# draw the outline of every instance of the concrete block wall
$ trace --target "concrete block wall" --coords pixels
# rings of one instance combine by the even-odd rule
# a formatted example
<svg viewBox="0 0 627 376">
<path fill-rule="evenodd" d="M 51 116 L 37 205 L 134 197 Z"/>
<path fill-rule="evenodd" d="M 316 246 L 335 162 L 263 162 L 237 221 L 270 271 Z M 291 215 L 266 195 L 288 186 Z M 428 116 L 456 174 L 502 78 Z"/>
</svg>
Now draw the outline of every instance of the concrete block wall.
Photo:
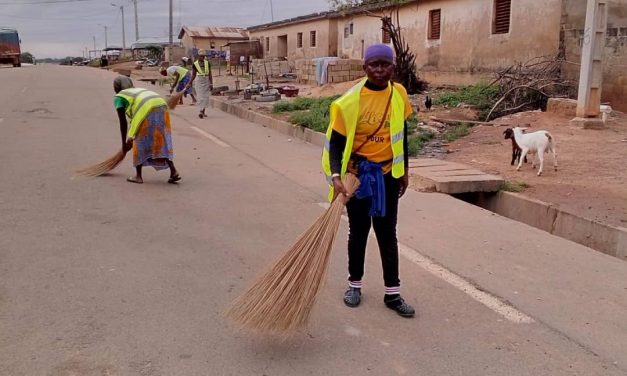
<svg viewBox="0 0 627 376">
<path fill-rule="evenodd" d="M 294 62 L 281 60 L 253 59 L 251 63 L 251 68 L 255 76 L 255 79 L 260 80 L 265 79 L 266 71 L 269 77 L 277 77 L 282 74 L 294 72 Z"/>
<path fill-rule="evenodd" d="M 363 64 L 363 60 L 357 59 L 338 59 L 338 60 L 330 62 L 327 67 L 327 83 L 335 83 L 351 81 L 359 78 L 364 77 Z M 317 85 L 316 76 L 316 64 L 314 60 L 304 59 L 295 61 L 296 75 L 297 73 L 298 81 L 300 83 L 311 85 Z"/>
</svg>

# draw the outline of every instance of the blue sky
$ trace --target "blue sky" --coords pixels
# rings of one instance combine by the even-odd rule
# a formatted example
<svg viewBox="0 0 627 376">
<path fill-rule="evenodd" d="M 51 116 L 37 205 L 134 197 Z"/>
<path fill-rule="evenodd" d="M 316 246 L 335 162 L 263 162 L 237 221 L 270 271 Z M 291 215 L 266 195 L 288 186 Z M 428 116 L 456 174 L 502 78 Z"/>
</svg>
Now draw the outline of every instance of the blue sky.
<svg viewBox="0 0 627 376">
<path fill-rule="evenodd" d="M 126 43 L 127 47 L 135 40 L 134 8 L 131 0 L 0 0 L 0 27 L 13 27 L 18 29 L 22 43 L 22 51 L 27 51 L 39 58 L 51 57 L 82 56 L 84 48 L 93 49 L 95 36 L 97 50 L 105 47 L 105 26 L 107 26 L 107 39 L 108 45 L 122 46 L 122 19 L 119 6 L 124 6 Z M 328 10 L 328 0 L 173 0 L 174 10 L 173 18 L 175 39 L 181 25 L 232 26 L 246 27 L 271 21 L 271 1 L 274 21 L 310 13 Z M 169 30 L 169 0 L 137 0 L 139 25 L 139 37 L 167 37 Z"/>
</svg>

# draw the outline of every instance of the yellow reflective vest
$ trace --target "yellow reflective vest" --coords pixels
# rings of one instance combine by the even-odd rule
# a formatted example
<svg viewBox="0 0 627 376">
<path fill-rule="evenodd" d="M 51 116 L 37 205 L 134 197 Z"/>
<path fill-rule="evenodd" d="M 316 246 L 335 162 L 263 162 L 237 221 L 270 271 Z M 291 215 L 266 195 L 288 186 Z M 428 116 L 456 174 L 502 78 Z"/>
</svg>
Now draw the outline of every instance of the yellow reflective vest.
<svg viewBox="0 0 627 376">
<path fill-rule="evenodd" d="M 346 145 L 342 157 L 341 178 L 345 175 L 353 147 L 353 143 L 359 114 L 361 91 L 368 79 L 363 79 L 343 95 L 332 103 L 330 109 L 330 122 L 326 134 L 326 139 L 322 155 L 322 166 L 329 185 L 329 191 L 328 198 L 330 202 L 334 196 L 330 160 L 330 142 L 332 131 L 332 126 L 337 116 L 343 116 L 345 127 L 346 125 Z M 399 178 L 405 174 L 403 142 L 404 138 L 405 102 L 398 90 L 394 90 L 392 96 L 390 107 L 390 127 L 391 145 L 393 154 L 392 167 L 392 177 Z"/>
<path fill-rule="evenodd" d="M 196 67 L 198 77 L 199 76 L 208 76 L 210 67 L 209 63 L 207 59 L 205 59 L 204 62 L 204 72 L 201 68 L 199 61 L 197 59 L 194 63 L 195 68 Z"/>
<path fill-rule="evenodd" d="M 127 134 L 127 138 L 135 138 L 141 124 L 153 109 L 167 105 L 166 101 L 158 94 L 149 90 L 140 88 L 129 88 L 119 92 L 116 96 L 125 99 L 129 104 L 126 109 L 126 114 L 131 121 Z"/>
<path fill-rule="evenodd" d="M 179 75 L 178 79 L 176 83 L 177 84 L 183 79 L 188 72 L 188 68 L 187 70 L 186 68 L 179 66 L 176 67 L 177 72 Z"/>
</svg>

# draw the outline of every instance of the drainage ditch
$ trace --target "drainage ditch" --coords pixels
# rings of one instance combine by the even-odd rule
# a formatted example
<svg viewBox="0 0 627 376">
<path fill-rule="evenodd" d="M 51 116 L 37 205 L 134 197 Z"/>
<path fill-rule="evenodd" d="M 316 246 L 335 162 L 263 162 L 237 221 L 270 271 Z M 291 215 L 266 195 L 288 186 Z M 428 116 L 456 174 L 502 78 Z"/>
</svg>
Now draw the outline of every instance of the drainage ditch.
<svg viewBox="0 0 627 376">
<path fill-rule="evenodd" d="M 452 196 L 463 201 L 490 211 L 505 217 L 524 223 L 552 234 L 575 242 L 611 256 L 627 261 L 627 229 L 608 225 L 561 210 L 557 206 L 510 192 L 499 191 L 494 193 L 480 192 L 456 194 Z"/>
</svg>

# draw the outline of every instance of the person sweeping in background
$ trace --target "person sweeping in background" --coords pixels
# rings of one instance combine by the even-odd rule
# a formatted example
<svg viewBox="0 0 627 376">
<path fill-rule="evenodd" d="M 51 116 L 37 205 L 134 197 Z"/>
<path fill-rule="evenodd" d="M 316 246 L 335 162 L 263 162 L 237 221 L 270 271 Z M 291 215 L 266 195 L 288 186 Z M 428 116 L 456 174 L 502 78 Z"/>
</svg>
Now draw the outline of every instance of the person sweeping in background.
<svg viewBox="0 0 627 376">
<path fill-rule="evenodd" d="M 367 77 L 331 104 L 329 126 L 326 134 L 327 142 L 323 151 L 322 164 L 329 183 L 329 200 L 340 194 L 347 194 L 342 179 L 346 172 L 356 173 L 361 184 L 346 206 L 349 220 L 348 255 L 348 288 L 344 296 L 344 303 L 351 308 L 360 305 L 366 246 L 371 225 L 374 229 L 381 256 L 385 289 L 384 302 L 386 306 L 404 317 L 414 317 L 415 311 L 400 295 L 398 244 L 396 233 L 398 202 L 408 187 L 407 129 L 405 120 L 413 111 L 405 89 L 402 85 L 390 81 L 394 71 L 394 53 L 388 45 L 377 44 L 366 48 L 364 68 Z"/>
<path fill-rule="evenodd" d="M 171 86 L 170 93 L 171 95 L 176 88 L 176 92 L 183 92 L 185 96 L 190 95 L 192 99 L 192 104 L 196 104 L 197 102 L 192 90 L 191 85 L 189 87 L 188 85 L 191 81 L 191 74 L 188 69 L 178 66 L 174 65 L 167 68 L 161 68 L 160 73 L 164 76 L 169 76 L 173 77 L 173 82 Z M 179 104 L 183 104 L 182 96 Z"/>
<path fill-rule="evenodd" d="M 198 50 L 198 59 L 192 64 L 192 74 L 191 79 L 183 90 L 188 90 L 195 81 L 196 92 L 198 96 L 200 111 L 198 116 L 202 119 L 207 116 L 205 112 L 208 105 L 210 91 L 213 87 L 213 80 L 211 68 L 211 64 L 206 57 L 206 50 Z"/>
<path fill-rule="evenodd" d="M 171 132 L 170 117 L 166 102 L 159 94 L 142 88 L 134 88 L 132 80 L 124 76 L 118 76 L 114 81 L 113 85 L 115 93 L 114 100 L 114 106 L 118 115 L 123 147 L 123 151 L 126 152 L 132 149 L 133 153 L 133 164 L 136 169 L 136 176 L 127 178 L 128 182 L 143 184 L 142 171 L 142 166 L 152 166 L 157 170 L 170 169 L 169 183 L 177 183 L 181 178 L 173 162 L 173 150 Z M 130 120 L 130 128 L 127 120 L 127 115 Z"/>
</svg>

